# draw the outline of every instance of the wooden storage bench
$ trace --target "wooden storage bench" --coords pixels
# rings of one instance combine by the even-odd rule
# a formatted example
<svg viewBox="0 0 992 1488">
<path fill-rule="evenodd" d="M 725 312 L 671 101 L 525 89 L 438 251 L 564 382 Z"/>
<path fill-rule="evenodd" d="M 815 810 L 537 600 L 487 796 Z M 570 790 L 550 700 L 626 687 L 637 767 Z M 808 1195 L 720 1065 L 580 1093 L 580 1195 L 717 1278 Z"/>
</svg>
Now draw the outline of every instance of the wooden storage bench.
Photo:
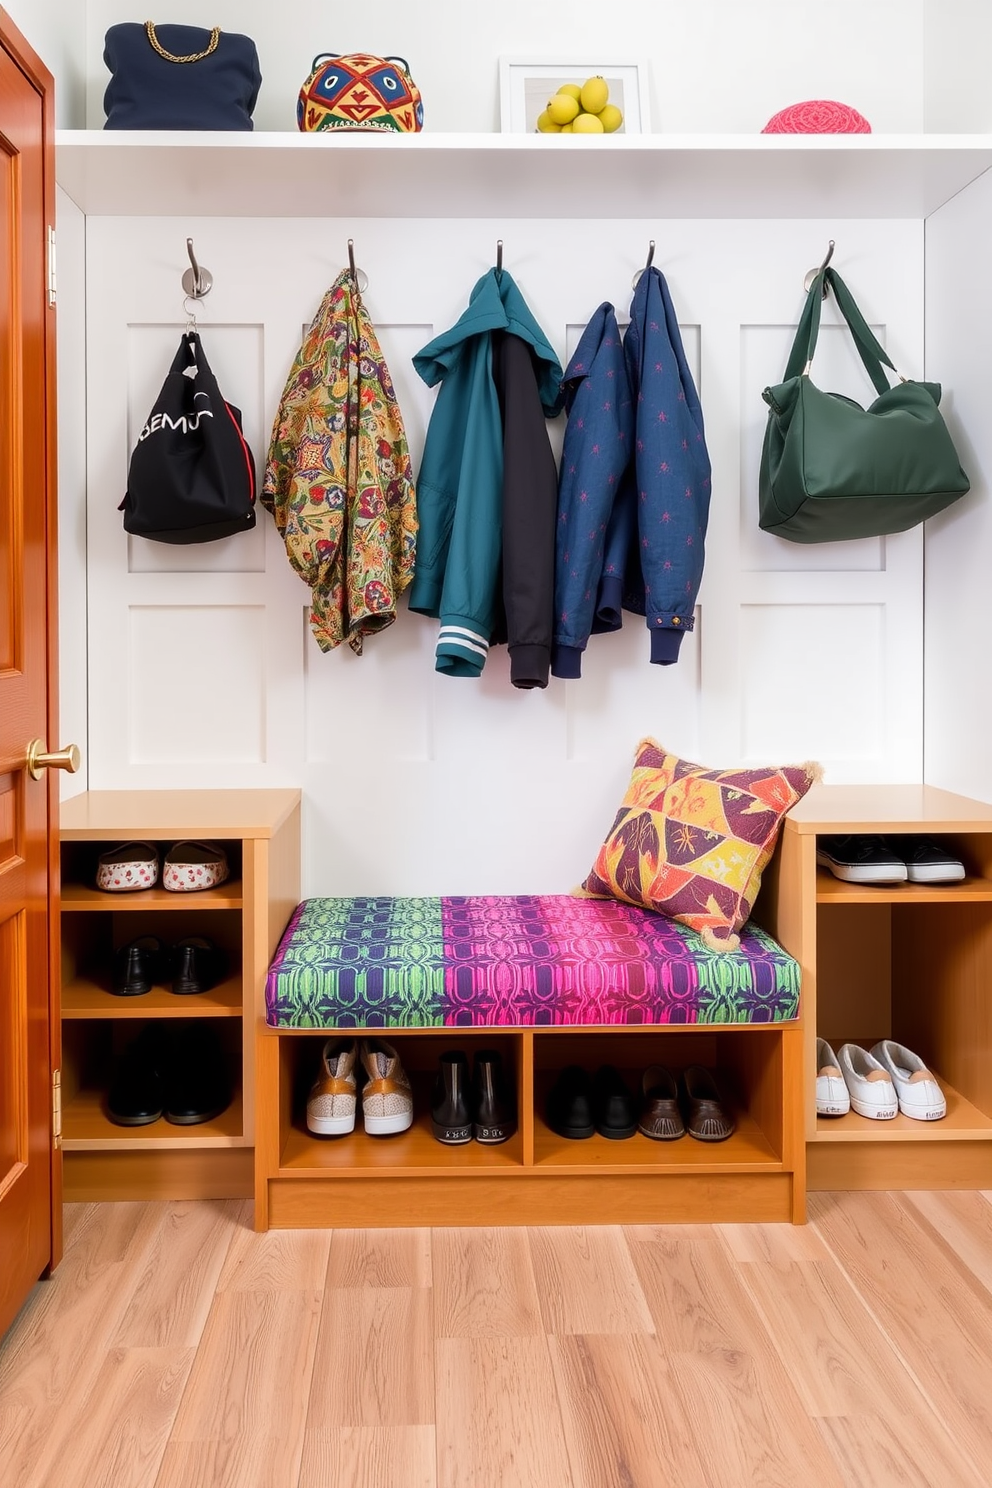
<svg viewBox="0 0 992 1488">
<path fill-rule="evenodd" d="M 298 906 L 271 966 L 257 1026 L 256 1228 L 291 1227 L 803 1220 L 805 1191 L 802 1116 L 803 1063 L 798 964 L 764 931 L 747 926 L 738 953 L 711 953 L 689 930 L 630 906 L 558 895 L 508 898 L 313 899 Z M 712 1067 L 734 1110 L 738 1129 L 725 1143 L 654 1142 L 638 1134 L 627 1141 L 561 1139 L 544 1122 L 545 1097 L 556 1072 L 569 1063 L 619 1065 L 635 1091 L 646 1066 L 656 1061 L 677 1070 L 692 1062 Z M 382 1032 L 396 1047 L 414 1087 L 415 1124 L 401 1135 L 374 1139 L 361 1129 L 339 1139 L 313 1136 L 306 1128 L 305 1103 L 329 1032 Z M 445 1147 L 431 1136 L 431 1081 L 442 1051 L 496 1046 L 515 1079 L 519 1127 L 506 1145 Z M 772 870 L 764 924 L 777 921 L 777 874 Z"/>
</svg>

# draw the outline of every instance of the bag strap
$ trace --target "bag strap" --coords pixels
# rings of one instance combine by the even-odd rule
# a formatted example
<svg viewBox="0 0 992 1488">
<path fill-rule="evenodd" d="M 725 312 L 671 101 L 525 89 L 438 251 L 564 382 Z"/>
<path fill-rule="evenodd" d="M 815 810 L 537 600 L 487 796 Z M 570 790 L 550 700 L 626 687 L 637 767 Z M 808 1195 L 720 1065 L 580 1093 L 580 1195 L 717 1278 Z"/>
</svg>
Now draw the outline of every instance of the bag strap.
<svg viewBox="0 0 992 1488">
<path fill-rule="evenodd" d="M 851 293 L 836 271 L 828 267 L 817 276 L 810 287 L 785 373 L 785 380 L 801 375 L 808 375 L 816 349 L 820 325 L 822 299 L 826 290 L 832 289 L 838 306 L 848 326 L 863 364 L 876 390 L 880 395 L 890 390 L 890 384 L 882 367 L 887 367 L 902 381 L 907 381 L 896 368 L 864 319 Z"/>
</svg>

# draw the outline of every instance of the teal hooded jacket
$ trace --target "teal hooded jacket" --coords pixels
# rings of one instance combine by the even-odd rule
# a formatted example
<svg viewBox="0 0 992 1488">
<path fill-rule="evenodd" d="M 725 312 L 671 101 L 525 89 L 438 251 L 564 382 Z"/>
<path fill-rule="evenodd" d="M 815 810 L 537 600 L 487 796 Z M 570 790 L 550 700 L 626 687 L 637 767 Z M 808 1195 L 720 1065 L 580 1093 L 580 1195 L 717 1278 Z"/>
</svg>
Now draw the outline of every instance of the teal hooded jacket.
<svg viewBox="0 0 992 1488">
<path fill-rule="evenodd" d="M 530 350 L 537 394 L 546 419 L 560 411 L 562 370 L 557 358 L 507 270 L 491 270 L 475 284 L 468 307 L 455 326 L 429 343 L 413 359 L 415 369 L 428 386 L 441 384 L 429 426 L 417 485 L 419 530 L 415 575 L 410 594 L 410 609 L 441 620 L 436 652 L 436 670 L 456 676 L 478 676 L 483 669 L 499 611 L 503 528 L 504 431 L 498 392 L 493 375 L 493 335 L 505 332 L 522 340 Z"/>
</svg>

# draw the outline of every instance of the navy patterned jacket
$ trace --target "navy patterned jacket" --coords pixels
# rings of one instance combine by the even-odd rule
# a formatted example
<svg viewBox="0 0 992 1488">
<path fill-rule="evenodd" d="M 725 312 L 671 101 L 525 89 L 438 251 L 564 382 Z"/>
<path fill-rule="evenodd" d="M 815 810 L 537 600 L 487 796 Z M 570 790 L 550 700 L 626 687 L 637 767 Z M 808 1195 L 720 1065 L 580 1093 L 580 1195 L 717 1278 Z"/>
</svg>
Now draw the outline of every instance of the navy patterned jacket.
<svg viewBox="0 0 992 1488">
<path fill-rule="evenodd" d="M 616 628 L 620 624 L 597 625 L 597 603 L 605 573 L 613 572 L 619 596 L 626 554 L 607 563 L 607 535 L 623 475 L 630 463 L 634 428 L 634 414 L 619 328 L 612 303 L 600 304 L 581 338 L 562 383 L 568 415 L 560 467 L 555 560 L 555 620 L 551 673 L 561 678 L 579 678 L 582 654 L 592 631 L 602 628 Z"/>
<path fill-rule="evenodd" d="M 693 628 L 695 602 L 702 577 L 711 488 L 711 472 L 699 399 L 687 362 L 670 293 L 662 274 L 653 266 L 640 275 L 631 304 L 631 320 L 624 337 L 622 365 L 631 401 L 632 434 L 619 409 L 607 408 L 601 385 L 609 370 L 611 386 L 619 381 L 612 306 L 601 306 L 583 336 L 565 378 L 574 391 L 566 431 L 559 492 L 555 646 L 552 670 L 556 676 L 578 677 L 582 651 L 591 632 L 619 628 L 622 608 L 644 615 L 651 635 L 650 661 L 665 665 L 677 661 L 682 635 Z M 612 450 L 624 446 L 627 456 L 618 470 L 611 459 L 604 495 L 601 468 L 606 415 L 615 417 Z M 591 521 L 581 518 L 594 494 L 599 498 Z M 591 367 L 579 389 L 573 381 L 587 366 Z"/>
</svg>

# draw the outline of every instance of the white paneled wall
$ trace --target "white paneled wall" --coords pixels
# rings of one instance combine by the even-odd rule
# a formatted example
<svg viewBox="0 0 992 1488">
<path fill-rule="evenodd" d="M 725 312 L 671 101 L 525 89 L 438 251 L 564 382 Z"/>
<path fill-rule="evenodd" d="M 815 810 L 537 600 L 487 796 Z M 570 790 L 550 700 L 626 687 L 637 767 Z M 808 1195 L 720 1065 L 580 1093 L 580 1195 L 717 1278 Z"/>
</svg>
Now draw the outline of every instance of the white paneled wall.
<svg viewBox="0 0 992 1488">
<path fill-rule="evenodd" d="M 761 387 L 779 379 L 802 298 L 802 276 L 836 236 L 838 264 L 897 364 L 912 374 L 922 371 L 923 231 L 921 222 L 399 222 L 326 219 L 87 219 L 87 413 L 90 787 L 94 788 L 300 784 L 307 802 L 305 892 L 517 892 L 566 890 L 584 874 L 623 789 L 636 740 L 645 733 L 712 765 L 820 758 L 831 780 L 914 780 L 922 773 L 921 533 L 827 549 L 792 545 L 756 531 L 756 471 L 765 414 Z M 699 377 L 714 475 L 708 555 L 696 629 L 673 668 L 650 667 L 644 623 L 631 615 L 620 634 L 592 639 L 581 680 L 523 694 L 508 686 L 506 652 L 496 651 L 478 682 L 440 677 L 433 671 L 434 622 L 406 613 L 356 659 L 347 648 L 321 655 L 305 623 L 308 592 L 292 572 L 267 513 L 254 533 L 205 546 L 172 548 L 126 537 L 119 512 L 130 448 L 164 376 L 183 326 L 179 281 L 188 233 L 216 282 L 199 318 L 205 348 L 227 397 L 243 409 L 249 442 L 263 466 L 271 420 L 304 325 L 343 263 L 349 234 L 370 280 L 366 298 L 394 378 L 417 464 L 433 398 L 411 369 L 411 354 L 459 316 L 502 236 L 507 265 L 564 360 L 587 317 L 607 297 L 625 320 L 632 276 L 654 236 Z M 816 372 L 822 383 L 865 400 L 871 390 L 829 304 Z"/>
</svg>

